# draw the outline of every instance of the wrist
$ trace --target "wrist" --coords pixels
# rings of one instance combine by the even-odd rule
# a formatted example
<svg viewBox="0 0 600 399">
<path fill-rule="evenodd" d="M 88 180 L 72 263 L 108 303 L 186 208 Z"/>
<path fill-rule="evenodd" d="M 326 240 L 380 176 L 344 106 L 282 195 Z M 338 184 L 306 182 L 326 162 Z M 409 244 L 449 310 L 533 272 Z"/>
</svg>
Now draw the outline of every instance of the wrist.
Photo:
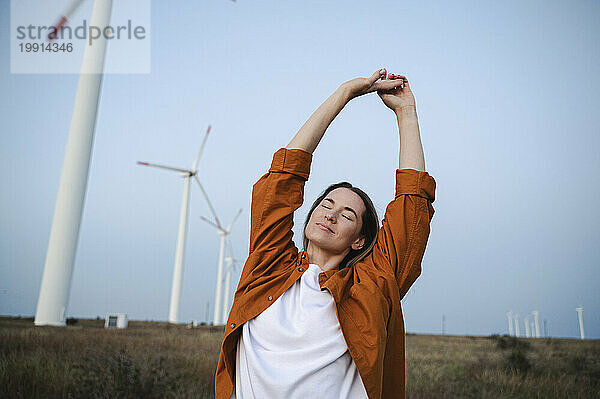
<svg viewBox="0 0 600 399">
<path fill-rule="evenodd" d="M 400 108 L 394 110 L 395 115 L 396 114 L 398 121 L 412 119 L 417 117 L 416 109 L 416 105 L 407 105 Z"/>
<path fill-rule="evenodd" d="M 343 103 L 344 105 L 348 103 L 352 98 L 350 91 L 347 87 L 342 84 L 338 87 L 334 93 L 334 95 L 340 99 Z"/>
</svg>

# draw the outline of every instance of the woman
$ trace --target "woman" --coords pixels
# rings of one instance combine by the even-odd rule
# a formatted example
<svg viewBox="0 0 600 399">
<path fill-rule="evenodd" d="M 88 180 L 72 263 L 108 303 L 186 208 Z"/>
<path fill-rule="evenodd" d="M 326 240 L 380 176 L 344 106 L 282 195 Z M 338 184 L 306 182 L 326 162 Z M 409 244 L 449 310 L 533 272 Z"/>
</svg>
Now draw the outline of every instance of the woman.
<svg viewBox="0 0 600 399">
<path fill-rule="evenodd" d="M 215 381 L 216 399 L 279 398 L 404 398 L 404 326 L 400 301 L 418 276 L 428 237 L 433 208 L 435 181 L 425 170 L 424 156 L 420 140 L 415 101 L 405 76 L 389 74 L 383 68 L 368 78 L 357 78 L 344 83 L 315 111 L 288 145 L 275 153 L 270 169 L 253 185 L 249 256 L 243 269 L 225 330 Z M 368 196 L 347 182 L 329 186 L 312 206 L 304 226 L 304 250 L 299 252 L 292 239 L 293 213 L 303 202 L 304 185 L 309 175 L 312 154 L 330 123 L 351 99 L 375 91 L 397 117 L 400 136 L 399 166 L 396 172 L 395 199 L 389 203 L 380 229 L 375 210 Z"/>
</svg>

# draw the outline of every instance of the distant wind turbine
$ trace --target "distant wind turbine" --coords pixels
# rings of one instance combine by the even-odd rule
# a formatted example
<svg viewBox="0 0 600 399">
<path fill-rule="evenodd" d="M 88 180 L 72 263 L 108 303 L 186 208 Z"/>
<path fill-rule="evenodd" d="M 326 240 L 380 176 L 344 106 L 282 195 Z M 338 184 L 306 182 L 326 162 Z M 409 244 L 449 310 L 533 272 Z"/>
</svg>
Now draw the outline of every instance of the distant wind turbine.
<svg viewBox="0 0 600 399">
<path fill-rule="evenodd" d="M 585 338 L 583 322 L 583 317 L 582 312 L 583 314 L 583 309 L 581 306 L 576 308 L 576 312 L 578 313 L 579 326 L 580 330 L 580 336 L 582 340 Z"/>
<path fill-rule="evenodd" d="M 525 335 L 528 339 L 531 335 L 530 334 L 530 325 L 528 317 L 524 317 L 524 320 L 523 320 L 525 328 Z"/>
<path fill-rule="evenodd" d="M 533 310 L 532 313 L 534 317 L 535 336 L 536 338 L 540 338 L 539 316 L 539 311 L 537 310 Z"/>
<path fill-rule="evenodd" d="M 514 314 L 514 320 L 515 336 L 518 337 L 520 336 L 519 317 L 518 314 Z"/>
<path fill-rule="evenodd" d="M 512 311 L 510 311 L 506 313 L 508 321 L 508 332 L 509 336 L 512 336 L 513 334 L 513 320 Z"/>
<path fill-rule="evenodd" d="M 189 199 L 190 195 L 190 184 L 192 176 L 195 179 L 199 186 L 217 223 L 220 224 L 207 194 L 197 176 L 197 167 L 205 146 L 211 127 L 209 125 L 197 156 L 193 164 L 191 169 L 185 169 L 143 162 L 136 162 L 140 165 L 154 167 L 178 172 L 180 176 L 184 177 L 184 189 L 180 215 L 180 219 L 172 285 L 169 313 L 169 323 L 179 323 L 179 306 L 181 294 L 181 288 L 183 276 L 183 267 L 185 251 Z"/>
<path fill-rule="evenodd" d="M 215 293 L 215 303 L 213 324 L 217 325 L 225 324 L 226 319 L 222 316 L 226 313 L 222 308 L 225 301 L 222 302 L 223 269 L 224 254 L 226 239 L 233 225 L 243 210 L 240 209 L 226 230 L 223 228 L 217 220 L 216 224 L 203 217 L 201 219 L 216 228 L 218 233 L 221 238 L 217 275 L 217 279 Z"/>
<path fill-rule="evenodd" d="M 224 281 L 224 285 L 225 289 L 223 297 L 222 316 L 222 320 L 224 323 L 227 319 L 229 308 L 230 291 L 231 283 L 231 273 L 237 270 L 237 266 L 238 260 L 234 258 L 232 246 L 231 241 L 229 235 L 227 238 L 228 255 L 225 259 L 226 265 L 226 271 Z"/>
</svg>

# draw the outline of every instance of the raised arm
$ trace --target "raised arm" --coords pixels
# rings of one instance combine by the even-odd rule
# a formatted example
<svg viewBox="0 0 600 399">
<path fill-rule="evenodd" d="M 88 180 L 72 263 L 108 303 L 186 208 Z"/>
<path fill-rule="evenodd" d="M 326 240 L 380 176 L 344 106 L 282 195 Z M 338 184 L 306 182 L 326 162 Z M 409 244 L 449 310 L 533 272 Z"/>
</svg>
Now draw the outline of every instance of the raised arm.
<svg viewBox="0 0 600 399">
<path fill-rule="evenodd" d="M 372 76 L 367 78 L 356 78 L 341 84 L 335 92 L 327 98 L 307 120 L 287 146 L 288 149 L 301 149 L 312 154 L 322 138 L 327 128 L 339 113 L 349 101 L 361 95 L 380 90 L 384 90 L 393 89 L 394 83 L 389 80 L 383 80 L 387 74 L 384 68 L 374 72 Z"/>
<path fill-rule="evenodd" d="M 367 257 L 356 265 L 358 269 L 363 268 L 368 273 L 375 270 L 394 276 L 398 287 L 400 298 L 404 297 L 410 287 L 421 273 L 421 265 L 430 231 L 430 223 L 434 213 L 432 204 L 435 199 L 435 180 L 425 170 L 425 162 L 421 142 L 414 97 L 411 91 L 406 77 L 398 75 L 389 75 L 389 79 L 402 82 L 397 88 L 378 92 L 383 102 L 395 113 L 398 124 L 400 145 L 399 164 L 396 174 L 395 198 L 387 206 L 375 247 Z"/>
<path fill-rule="evenodd" d="M 399 169 L 409 168 L 421 171 L 425 171 L 425 163 L 417 117 L 415 100 L 406 76 L 391 74 L 383 78 L 400 83 L 396 88 L 389 90 L 379 90 L 378 94 L 386 106 L 394 112 L 398 123 L 400 138 L 399 165 Z"/>
</svg>

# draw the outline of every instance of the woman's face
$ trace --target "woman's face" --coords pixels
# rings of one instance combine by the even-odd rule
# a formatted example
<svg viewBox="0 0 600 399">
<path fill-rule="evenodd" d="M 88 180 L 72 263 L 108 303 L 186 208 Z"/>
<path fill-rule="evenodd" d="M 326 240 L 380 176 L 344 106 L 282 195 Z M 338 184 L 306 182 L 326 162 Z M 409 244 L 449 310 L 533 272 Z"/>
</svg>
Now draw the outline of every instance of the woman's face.
<svg viewBox="0 0 600 399">
<path fill-rule="evenodd" d="M 361 197 L 350 189 L 341 187 L 333 190 L 318 204 L 311 215 L 305 230 L 305 235 L 311 245 L 315 245 L 326 251 L 340 254 L 350 249 L 359 250 L 364 244 L 364 239 L 360 234 L 362 226 L 362 216 L 366 209 Z"/>
</svg>

